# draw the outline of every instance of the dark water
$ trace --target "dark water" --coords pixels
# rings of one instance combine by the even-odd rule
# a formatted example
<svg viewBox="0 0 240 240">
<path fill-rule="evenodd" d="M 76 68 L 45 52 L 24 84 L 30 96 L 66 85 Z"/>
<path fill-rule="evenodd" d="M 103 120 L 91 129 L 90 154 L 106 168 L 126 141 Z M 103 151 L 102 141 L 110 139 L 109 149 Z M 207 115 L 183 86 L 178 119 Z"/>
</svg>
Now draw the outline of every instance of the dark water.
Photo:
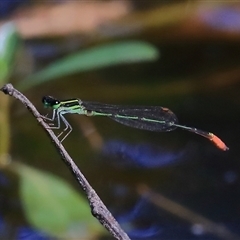
<svg viewBox="0 0 240 240">
<path fill-rule="evenodd" d="M 63 99 L 76 97 L 89 101 L 97 101 L 111 104 L 144 105 L 164 106 L 171 109 L 177 116 L 181 124 L 195 127 L 212 132 L 221 138 L 231 150 L 226 152 L 222 151 L 209 141 L 199 136 L 180 129 L 170 132 L 158 133 L 129 128 L 106 118 L 97 117 L 89 118 L 82 116 L 66 116 L 73 127 L 73 133 L 64 141 L 64 145 L 101 198 L 132 239 L 240 239 L 239 219 L 240 211 L 240 179 L 239 149 L 240 131 L 239 123 L 240 111 L 239 82 L 240 50 L 238 41 L 216 40 L 194 40 L 163 42 L 149 36 L 148 40 L 157 46 L 162 56 L 157 62 L 124 65 L 67 77 L 32 89 L 25 93 L 41 112 L 46 112 L 41 105 L 41 98 L 45 95 L 52 95 Z M 78 189 L 77 184 L 62 162 L 48 139 L 34 120 L 20 104 L 14 101 L 12 105 L 11 118 L 11 153 L 13 157 L 36 168 L 46 170 L 65 179 Z M 1 196 L 1 210 L 0 237 L 20 238 L 29 225 L 26 220 L 19 200 L 17 178 L 7 173 L 0 174 Z M 143 184 L 156 194 L 160 194 L 205 218 L 204 222 L 186 219 L 183 212 L 178 215 L 150 201 L 148 195 L 140 194 L 138 190 Z M 214 225 L 206 225 L 208 220 L 221 225 L 226 231 L 222 232 Z M 44 239 L 45 235 L 34 237 L 30 239 Z"/>
<path fill-rule="evenodd" d="M 106 70 L 92 73 L 86 76 L 75 77 L 48 86 L 35 94 L 33 90 L 29 95 L 41 110 L 40 100 L 42 95 L 49 94 L 65 97 L 79 96 L 83 99 L 118 104 L 139 104 L 160 105 L 168 107 L 174 111 L 182 124 L 198 127 L 213 132 L 220 137 L 231 149 L 227 152 L 223 152 L 208 140 L 189 132 L 180 129 L 167 133 L 158 133 L 129 128 L 106 118 L 87 118 L 83 116 L 67 116 L 74 129 L 64 144 L 87 178 L 120 223 L 125 226 L 132 238 L 167 239 L 218 239 L 215 233 L 205 233 L 200 224 L 200 231 L 194 222 L 189 223 L 148 201 L 147 197 L 142 196 L 136 191 L 140 184 L 145 184 L 157 193 L 161 193 L 172 200 L 217 223 L 221 223 L 231 231 L 237 233 L 239 218 L 239 180 L 238 147 L 239 125 L 237 120 L 239 115 L 238 104 L 234 96 L 237 90 L 236 86 L 218 89 L 201 87 L 201 81 L 205 81 L 205 77 L 188 76 L 182 73 L 178 78 L 174 77 L 158 76 L 159 71 L 157 67 L 163 64 L 160 60 L 155 66 L 144 65 L 138 66 L 127 66 Z M 74 180 L 60 160 L 48 139 L 26 112 L 20 110 L 13 114 L 12 120 L 14 127 L 12 135 L 14 140 L 12 150 L 14 156 L 21 156 L 21 160 L 38 168 L 47 170 L 68 180 L 76 186 Z M 101 143 L 91 134 L 86 138 L 81 130 L 79 123 L 84 126 L 85 121 L 90 121 L 91 125 L 90 129 L 101 139 Z M 203 88 L 184 94 L 178 92 L 184 79 L 189 79 L 190 88 Z M 148 72 L 146 82 L 139 74 L 145 66 Z M 165 93 L 160 89 L 169 84 L 177 85 L 175 89 L 167 88 Z M 122 71 L 126 72 L 122 84 L 119 75 L 123 75 Z M 18 118 L 25 120 L 19 123 Z M 34 139 L 37 133 L 39 139 Z M 132 90 L 126 93 L 127 88 Z M 113 72 L 117 75 L 115 80 Z M 41 155 L 35 155 L 40 151 Z"/>
</svg>

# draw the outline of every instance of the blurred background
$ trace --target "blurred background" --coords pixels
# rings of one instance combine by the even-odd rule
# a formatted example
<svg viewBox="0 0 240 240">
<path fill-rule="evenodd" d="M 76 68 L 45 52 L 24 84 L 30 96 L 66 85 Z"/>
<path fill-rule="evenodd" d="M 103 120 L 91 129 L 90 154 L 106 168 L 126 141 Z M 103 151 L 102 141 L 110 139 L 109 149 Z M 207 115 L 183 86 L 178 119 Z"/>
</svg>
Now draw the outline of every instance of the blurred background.
<svg viewBox="0 0 240 240">
<path fill-rule="evenodd" d="M 240 239 L 240 192 L 239 135 L 240 97 L 239 93 L 240 71 L 240 6 L 239 2 L 181 1 L 139 1 L 135 0 L 121 1 L 112 0 L 92 1 L 42 1 L 0 1 L 0 76 L 1 86 L 9 82 L 27 96 L 42 114 L 51 116 L 51 111 L 44 109 L 41 100 L 44 95 L 51 95 L 59 99 L 79 98 L 86 101 L 95 101 L 111 104 L 157 106 L 167 107 L 173 111 L 181 124 L 212 132 L 223 140 L 230 150 L 223 151 L 201 136 L 179 129 L 169 132 L 151 132 L 127 127 L 104 117 L 88 117 L 76 115 L 65 115 L 74 129 L 63 143 L 69 153 L 103 201 L 131 239 Z M 92 215 L 84 194 L 56 151 L 49 138 L 21 103 L 6 95 L 0 94 L 0 239 L 113 239 Z"/>
</svg>

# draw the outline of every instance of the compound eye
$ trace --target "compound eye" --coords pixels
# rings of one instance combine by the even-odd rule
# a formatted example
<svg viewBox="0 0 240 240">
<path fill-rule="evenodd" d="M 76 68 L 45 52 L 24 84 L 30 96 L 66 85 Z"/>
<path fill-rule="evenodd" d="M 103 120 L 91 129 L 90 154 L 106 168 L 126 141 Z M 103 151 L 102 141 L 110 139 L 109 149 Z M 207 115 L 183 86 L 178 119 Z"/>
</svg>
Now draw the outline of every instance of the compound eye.
<svg viewBox="0 0 240 240">
<path fill-rule="evenodd" d="M 43 103 L 45 107 L 51 107 L 55 106 L 55 105 L 60 103 L 60 101 L 50 96 L 44 96 L 42 99 L 42 103 Z"/>
</svg>

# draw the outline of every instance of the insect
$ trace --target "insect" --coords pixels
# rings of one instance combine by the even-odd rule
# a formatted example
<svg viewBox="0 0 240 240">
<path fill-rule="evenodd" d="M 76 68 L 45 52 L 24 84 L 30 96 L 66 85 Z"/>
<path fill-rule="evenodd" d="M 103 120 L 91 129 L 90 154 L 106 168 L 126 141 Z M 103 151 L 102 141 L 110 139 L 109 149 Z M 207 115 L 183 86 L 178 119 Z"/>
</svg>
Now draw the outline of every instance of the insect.
<svg viewBox="0 0 240 240">
<path fill-rule="evenodd" d="M 60 129 L 61 121 L 64 123 L 65 127 L 62 132 L 58 135 L 58 139 L 64 132 L 66 134 L 61 140 L 62 143 L 66 138 L 72 131 L 72 127 L 63 115 L 68 114 L 76 114 L 88 116 L 103 116 L 111 118 L 115 121 L 127 126 L 144 130 L 152 131 L 157 132 L 163 132 L 175 130 L 177 128 L 185 129 L 186 130 L 202 136 L 208 139 L 214 143 L 217 147 L 224 151 L 229 149 L 222 140 L 212 133 L 211 132 L 203 131 L 199 129 L 178 124 L 178 121 L 176 116 L 172 111 L 167 108 L 162 107 L 158 106 L 126 106 L 106 104 L 95 102 L 83 101 L 79 99 L 59 100 L 54 98 L 50 96 L 45 96 L 41 99 L 45 107 L 53 109 L 53 113 L 52 118 L 49 118 L 42 116 L 43 118 L 52 122 L 56 120 L 58 125 L 54 126 L 49 126 L 50 129 Z"/>
</svg>

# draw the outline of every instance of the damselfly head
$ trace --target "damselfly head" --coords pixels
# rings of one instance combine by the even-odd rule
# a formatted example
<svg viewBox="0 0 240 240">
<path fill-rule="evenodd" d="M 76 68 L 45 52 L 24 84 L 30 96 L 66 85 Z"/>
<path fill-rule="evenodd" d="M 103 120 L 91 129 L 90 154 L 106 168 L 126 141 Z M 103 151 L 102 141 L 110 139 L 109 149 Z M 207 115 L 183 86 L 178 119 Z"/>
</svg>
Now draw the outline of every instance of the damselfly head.
<svg viewBox="0 0 240 240">
<path fill-rule="evenodd" d="M 51 96 L 45 96 L 42 98 L 42 102 L 44 106 L 44 107 L 49 108 L 57 108 L 59 106 L 60 102 L 60 101 L 56 99 Z"/>
</svg>

